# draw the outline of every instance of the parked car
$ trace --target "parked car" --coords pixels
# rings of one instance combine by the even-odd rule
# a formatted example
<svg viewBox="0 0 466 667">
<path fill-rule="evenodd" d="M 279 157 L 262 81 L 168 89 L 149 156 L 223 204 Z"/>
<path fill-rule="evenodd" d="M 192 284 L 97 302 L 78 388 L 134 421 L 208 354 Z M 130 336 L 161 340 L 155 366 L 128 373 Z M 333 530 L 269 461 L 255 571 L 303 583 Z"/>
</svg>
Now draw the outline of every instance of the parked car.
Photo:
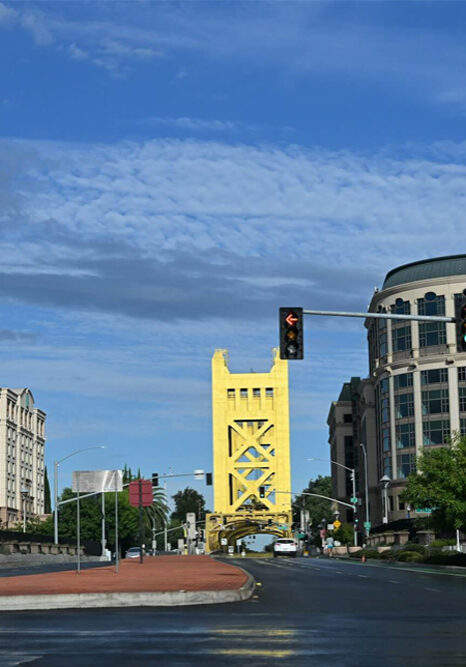
<svg viewBox="0 0 466 667">
<path fill-rule="evenodd" d="M 125 558 L 139 558 L 141 553 L 141 549 L 137 546 L 138 547 L 132 547 L 127 550 L 125 554 Z M 144 556 L 144 551 L 143 554 Z"/>
<path fill-rule="evenodd" d="M 292 557 L 297 557 L 298 547 L 296 540 L 289 538 L 279 538 L 274 542 L 273 549 L 273 554 L 274 558 L 280 555 L 284 555 Z"/>
</svg>

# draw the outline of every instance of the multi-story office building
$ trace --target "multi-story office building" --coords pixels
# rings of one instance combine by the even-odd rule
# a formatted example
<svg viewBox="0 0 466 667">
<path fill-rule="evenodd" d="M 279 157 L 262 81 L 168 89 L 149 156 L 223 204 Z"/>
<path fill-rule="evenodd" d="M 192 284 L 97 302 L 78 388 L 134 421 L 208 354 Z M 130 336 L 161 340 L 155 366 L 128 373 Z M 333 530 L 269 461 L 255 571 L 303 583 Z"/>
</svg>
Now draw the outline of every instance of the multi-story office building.
<svg viewBox="0 0 466 667">
<path fill-rule="evenodd" d="M 409 513 L 400 497 L 409 474 L 416 471 L 416 459 L 423 451 L 444 445 L 454 432 L 466 433 L 466 353 L 457 351 L 455 324 L 409 320 L 391 320 L 367 318 L 369 357 L 369 378 L 355 387 L 355 383 L 345 383 L 340 399 L 332 405 L 329 416 L 330 442 L 340 463 L 345 462 L 345 438 L 353 437 L 354 452 L 363 453 L 359 443 L 365 444 L 368 454 L 369 473 L 368 478 L 372 523 L 381 523 L 382 514 L 380 479 L 385 476 L 390 479 L 388 486 L 388 521 L 405 518 Z M 466 254 L 425 260 L 394 268 L 388 273 L 381 289 L 374 292 L 368 312 L 390 312 L 399 314 L 455 316 L 455 301 L 461 298 L 466 287 Z M 358 495 L 364 495 L 364 474 L 361 454 L 356 462 L 360 483 Z M 338 416 L 353 413 L 351 434 Z M 335 481 L 338 497 L 343 498 L 341 482 Z M 361 393 L 366 395 L 361 403 Z"/>
<path fill-rule="evenodd" d="M 4 528 L 10 527 L 22 520 L 25 515 L 29 518 L 44 513 L 44 466 L 45 424 L 46 414 L 34 406 L 34 397 L 28 388 L 13 389 L 0 387 L 0 525 Z"/>
</svg>

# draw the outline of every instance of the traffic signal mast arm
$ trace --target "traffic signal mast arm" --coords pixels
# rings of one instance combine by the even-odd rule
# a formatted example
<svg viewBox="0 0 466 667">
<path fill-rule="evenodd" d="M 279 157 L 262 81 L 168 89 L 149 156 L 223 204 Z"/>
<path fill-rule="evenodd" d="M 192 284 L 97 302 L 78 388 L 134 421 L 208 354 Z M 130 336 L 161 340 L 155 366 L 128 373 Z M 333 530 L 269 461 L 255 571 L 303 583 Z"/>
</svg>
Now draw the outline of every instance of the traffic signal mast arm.
<svg viewBox="0 0 466 667">
<path fill-rule="evenodd" d="M 330 497 L 324 495 L 307 492 L 301 492 L 275 491 L 276 494 L 282 493 L 283 494 L 298 496 L 310 496 L 322 498 L 338 504 L 343 505 L 352 509 L 355 510 L 355 505 L 347 503 L 343 501 Z"/>
<path fill-rule="evenodd" d="M 407 320 L 429 321 L 436 322 L 455 322 L 457 318 L 445 316 L 435 316 L 387 313 L 374 313 L 370 312 L 362 313 L 331 311 L 309 310 L 303 309 L 303 314 L 308 315 L 336 316 L 343 317 L 354 317 L 369 318 L 384 319 Z"/>
</svg>

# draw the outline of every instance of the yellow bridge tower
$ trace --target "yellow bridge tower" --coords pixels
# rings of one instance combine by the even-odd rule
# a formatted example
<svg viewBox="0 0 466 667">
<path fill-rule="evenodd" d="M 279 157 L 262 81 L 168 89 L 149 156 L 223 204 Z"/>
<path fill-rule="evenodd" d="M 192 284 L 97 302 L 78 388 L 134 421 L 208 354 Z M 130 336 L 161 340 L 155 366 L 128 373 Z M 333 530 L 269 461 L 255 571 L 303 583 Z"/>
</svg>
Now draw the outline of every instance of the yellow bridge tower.
<svg viewBox="0 0 466 667">
<path fill-rule="evenodd" d="M 216 350 L 212 360 L 213 450 L 214 512 L 206 516 L 206 550 L 210 552 L 226 546 L 235 546 L 237 540 L 249 534 L 266 533 L 284 537 L 291 536 L 290 452 L 289 428 L 288 362 L 280 360 L 278 350 L 274 349 L 273 369 L 268 373 L 231 373 L 228 367 L 226 350 Z"/>
</svg>

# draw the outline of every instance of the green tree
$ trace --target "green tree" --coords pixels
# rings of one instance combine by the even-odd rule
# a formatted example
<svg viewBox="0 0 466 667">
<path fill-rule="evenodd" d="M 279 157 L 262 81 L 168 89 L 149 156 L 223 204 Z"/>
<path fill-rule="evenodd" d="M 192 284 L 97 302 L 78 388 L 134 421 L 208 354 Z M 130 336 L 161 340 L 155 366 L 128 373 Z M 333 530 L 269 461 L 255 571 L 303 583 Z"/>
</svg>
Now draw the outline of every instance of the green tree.
<svg viewBox="0 0 466 667">
<path fill-rule="evenodd" d="M 346 523 L 342 523 L 338 529 L 333 532 L 333 536 L 335 540 L 340 542 L 343 545 L 354 544 L 354 532 L 353 525 Z"/>
<path fill-rule="evenodd" d="M 198 493 L 196 490 L 189 487 L 186 487 L 183 491 L 179 491 L 174 495 L 172 497 L 175 502 L 175 509 L 171 515 L 171 519 L 177 519 L 182 522 L 185 521 L 187 513 L 192 512 L 196 514 L 197 521 L 203 519 L 205 515 L 205 500 L 202 494 Z"/>
<path fill-rule="evenodd" d="M 429 451 L 425 450 L 423 454 L 418 458 L 418 473 L 410 475 L 403 496 L 404 500 L 417 508 L 434 508 L 433 519 L 435 524 L 446 529 L 466 530 L 466 438 L 456 434 L 449 445 Z"/>
<path fill-rule="evenodd" d="M 323 519 L 329 524 L 333 519 L 332 503 L 328 500 L 314 496 L 298 495 L 293 503 L 293 519 L 294 523 L 299 525 L 301 508 L 309 511 L 311 531 L 316 544 L 320 545 L 321 541 L 319 537 L 318 527 Z M 332 484 L 330 476 L 319 476 L 314 480 L 310 480 L 307 488 L 303 489 L 303 493 L 311 493 L 329 497 L 332 497 Z"/>
</svg>

